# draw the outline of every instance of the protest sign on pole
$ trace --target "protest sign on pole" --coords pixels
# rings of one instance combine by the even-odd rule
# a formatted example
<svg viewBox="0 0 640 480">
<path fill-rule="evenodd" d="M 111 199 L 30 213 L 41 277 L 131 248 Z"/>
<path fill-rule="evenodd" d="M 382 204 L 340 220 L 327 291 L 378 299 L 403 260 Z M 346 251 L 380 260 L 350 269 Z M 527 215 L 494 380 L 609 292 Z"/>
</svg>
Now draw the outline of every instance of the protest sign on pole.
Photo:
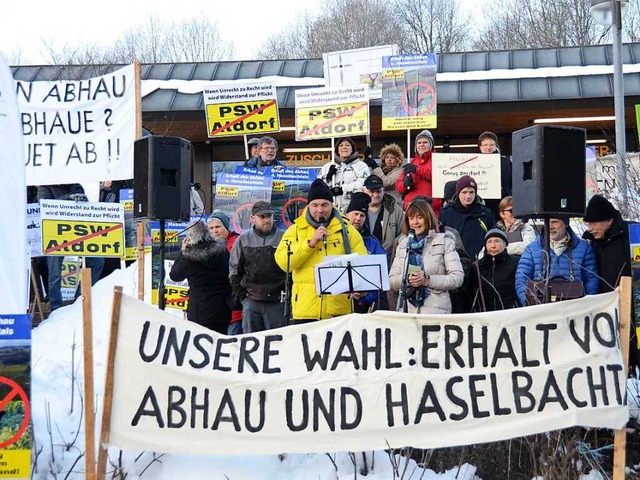
<svg viewBox="0 0 640 480">
<path fill-rule="evenodd" d="M 122 204 L 109 203 L 79 202 L 63 200 L 41 200 L 42 233 L 42 250 L 45 255 L 72 255 L 122 258 L 125 252 L 124 231 L 124 216 Z"/>
<path fill-rule="evenodd" d="M 276 132 L 280 131 L 279 112 L 277 102 L 277 95 L 275 82 L 236 82 L 231 84 L 207 86 L 203 90 L 208 136 L 211 138 L 215 137 Z"/>
<path fill-rule="evenodd" d="M 133 147 L 136 134 L 136 93 L 134 65 L 129 65 L 106 75 L 84 80 L 41 81 L 31 82 L 17 81 L 15 86 L 22 116 L 22 130 L 24 141 L 24 163 L 26 167 L 27 185 L 45 185 L 132 179 L 133 175 Z"/>
<path fill-rule="evenodd" d="M 289 227 L 298 217 L 307 204 L 307 198 L 310 185 L 317 177 L 318 169 L 312 169 L 284 168 L 282 169 L 273 169 L 272 174 L 273 183 L 271 197 L 271 204 L 274 210 L 275 218 L 275 223 L 278 228 L 285 229 Z"/>
<path fill-rule="evenodd" d="M 436 54 L 432 53 L 410 55 L 397 55 L 383 58 L 382 103 L 382 130 L 395 130 L 435 128 L 437 124 L 436 72 L 437 62 Z"/>
<path fill-rule="evenodd" d="M 250 228 L 251 208 L 256 201 L 271 201 L 272 180 L 270 168 L 263 168 L 259 169 L 244 167 L 237 167 L 235 173 L 221 173 L 217 175 L 216 184 L 216 190 L 214 202 L 214 210 L 223 212 L 229 216 L 231 222 L 230 226 L 233 231 L 240 233 Z"/>
<path fill-rule="evenodd" d="M 636 333 L 636 338 L 638 347 L 640 350 L 640 224 L 629 224 L 629 233 L 631 252 L 630 251 L 631 258 L 632 280 L 632 304 L 634 308 L 635 318 L 631 318 L 631 327 Z"/>
<path fill-rule="evenodd" d="M 359 136 L 369 134 L 369 106 L 368 87 L 360 85 L 331 88 L 298 89 L 295 93 L 295 115 L 296 141 L 336 138 L 344 136 Z"/>
<path fill-rule="evenodd" d="M 435 198 L 444 198 L 444 185 L 449 181 L 455 181 L 466 174 L 473 177 L 477 184 L 477 194 L 484 199 L 501 199 L 501 166 L 499 154 L 482 154 L 476 153 L 470 154 L 432 153 L 432 181 L 433 189 L 432 193 Z"/>
<path fill-rule="evenodd" d="M 28 306 L 28 278 L 26 236 L 27 219 L 26 208 L 27 200 L 25 178 L 25 170 L 20 123 L 20 115 L 16 98 L 13 78 L 4 58 L 0 53 L 0 168 L 2 172 L 0 176 L 0 205 L 4 206 L 3 213 L 0 217 L 0 231 L 12 233 L 4 235 L 3 246 L 0 250 L 0 292 L 2 292 L 3 300 L 0 306 L 0 313 L 20 314 L 26 313 Z"/>
<path fill-rule="evenodd" d="M 175 453 L 228 455 L 371 450 L 405 447 L 442 448 L 464 444 L 496 441 L 574 426 L 617 429 L 625 426 L 629 416 L 626 400 L 626 372 L 618 333 L 619 291 L 569 301 L 510 310 L 509 316 L 497 311 L 460 315 L 408 315 L 391 311 L 354 315 L 235 337 L 221 335 L 191 322 L 184 322 L 123 294 L 112 370 L 114 408 L 109 413 L 110 444 L 119 448 Z"/>
</svg>

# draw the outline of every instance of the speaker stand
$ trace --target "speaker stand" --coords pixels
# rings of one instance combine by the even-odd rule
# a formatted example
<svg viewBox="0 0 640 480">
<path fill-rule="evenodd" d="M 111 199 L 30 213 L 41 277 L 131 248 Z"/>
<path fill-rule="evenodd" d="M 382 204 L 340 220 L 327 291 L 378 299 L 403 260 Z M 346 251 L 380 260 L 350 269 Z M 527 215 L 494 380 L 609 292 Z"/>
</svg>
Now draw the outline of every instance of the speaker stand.
<svg viewBox="0 0 640 480">
<path fill-rule="evenodd" d="M 550 218 L 547 214 L 544 218 L 544 254 L 547 260 L 545 263 L 546 265 L 545 270 L 545 275 L 544 302 L 546 304 L 550 302 L 551 296 L 550 271 L 551 268 L 550 263 Z"/>
<path fill-rule="evenodd" d="M 160 244 L 159 253 L 159 271 L 158 294 L 158 306 L 160 310 L 165 310 L 166 301 L 165 296 L 165 269 L 164 258 L 165 236 L 165 220 L 160 218 L 159 223 Z"/>
</svg>

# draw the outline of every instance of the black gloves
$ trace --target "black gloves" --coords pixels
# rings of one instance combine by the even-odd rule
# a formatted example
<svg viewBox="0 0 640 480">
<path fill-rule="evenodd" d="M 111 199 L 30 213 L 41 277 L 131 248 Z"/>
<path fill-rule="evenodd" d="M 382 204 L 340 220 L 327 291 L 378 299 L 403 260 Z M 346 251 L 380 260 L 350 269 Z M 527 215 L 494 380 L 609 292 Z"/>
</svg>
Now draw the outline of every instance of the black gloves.
<svg viewBox="0 0 640 480">
<path fill-rule="evenodd" d="M 372 170 L 378 167 L 378 165 L 374 159 L 370 156 L 365 156 L 364 161 L 367 166 Z"/>
<path fill-rule="evenodd" d="M 403 166 L 403 170 L 405 174 L 416 173 L 417 169 L 417 168 L 414 164 L 410 163 L 407 164 Z"/>
<path fill-rule="evenodd" d="M 364 158 L 372 157 L 373 150 L 372 149 L 369 145 L 367 145 L 364 150 Z"/>
<path fill-rule="evenodd" d="M 331 183 L 332 179 L 335 175 L 337 171 L 337 168 L 335 164 L 331 164 L 327 172 L 326 181 L 328 184 Z"/>
<path fill-rule="evenodd" d="M 410 174 L 406 174 L 403 181 L 403 184 L 407 191 L 414 187 L 414 183 L 413 176 Z"/>
<path fill-rule="evenodd" d="M 342 187 L 338 186 L 331 188 L 331 192 L 333 196 L 339 196 L 343 194 L 343 190 Z"/>
</svg>

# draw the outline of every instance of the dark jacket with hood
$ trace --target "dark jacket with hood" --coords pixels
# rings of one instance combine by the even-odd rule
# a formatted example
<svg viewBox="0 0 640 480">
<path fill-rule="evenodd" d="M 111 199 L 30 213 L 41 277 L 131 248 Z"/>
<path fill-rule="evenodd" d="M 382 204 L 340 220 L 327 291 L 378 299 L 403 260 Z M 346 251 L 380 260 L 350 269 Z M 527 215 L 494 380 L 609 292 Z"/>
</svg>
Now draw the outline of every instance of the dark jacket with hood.
<svg viewBox="0 0 640 480">
<path fill-rule="evenodd" d="M 228 276 L 229 255 L 223 241 L 206 240 L 193 245 L 189 245 L 179 256 L 173 265 L 170 274 L 170 278 L 175 281 L 182 281 L 187 279 L 189 283 L 189 300 L 187 314 L 189 320 L 220 333 L 226 334 L 230 318 L 230 309 L 227 303 L 230 292 Z"/>
<path fill-rule="evenodd" d="M 473 270 L 475 281 L 476 294 L 474 300 L 474 311 L 493 311 L 513 308 L 518 306 L 517 296 L 515 286 L 515 277 L 518 265 L 519 257 L 510 255 L 506 249 L 497 255 L 493 256 L 486 254 L 479 260 L 477 267 Z M 478 272 L 480 276 L 478 279 Z"/>
<path fill-rule="evenodd" d="M 482 205 L 480 198 L 477 195 L 474 201 L 469 207 L 464 208 L 457 197 L 453 203 L 447 204 L 440 212 L 439 220 L 442 225 L 450 227 L 458 231 L 461 237 L 465 251 L 474 260 L 484 246 L 484 239 L 486 232 L 494 227 L 494 220 L 493 215 L 489 209 Z"/>
<path fill-rule="evenodd" d="M 600 278 L 599 292 L 602 293 L 613 291 L 619 283 L 621 276 L 631 276 L 631 261 L 629 232 L 628 228 L 629 222 L 624 221 L 619 213 L 605 235 L 603 239 L 596 240 L 590 232 L 586 231 L 581 237 L 590 242 L 594 250 Z"/>
</svg>

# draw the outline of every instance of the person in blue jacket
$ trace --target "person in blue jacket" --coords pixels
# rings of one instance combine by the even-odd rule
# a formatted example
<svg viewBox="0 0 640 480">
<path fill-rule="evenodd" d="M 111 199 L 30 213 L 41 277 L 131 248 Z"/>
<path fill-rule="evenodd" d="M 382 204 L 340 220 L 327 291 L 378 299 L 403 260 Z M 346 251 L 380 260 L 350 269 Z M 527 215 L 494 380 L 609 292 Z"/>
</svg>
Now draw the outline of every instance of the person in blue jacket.
<svg viewBox="0 0 640 480">
<path fill-rule="evenodd" d="M 372 198 L 367 193 L 361 192 L 356 192 L 352 194 L 351 199 L 346 211 L 346 215 L 352 225 L 361 235 L 368 254 L 372 255 L 374 254 L 387 255 L 387 253 L 378 239 L 371 234 L 366 224 L 368 208 Z M 371 291 L 369 292 L 357 292 L 352 294 L 355 313 L 367 313 L 374 310 L 388 310 L 388 302 L 386 294 L 380 295 L 380 291 Z"/>
<path fill-rule="evenodd" d="M 485 234 L 494 227 L 494 218 L 490 210 L 481 203 L 481 199 L 477 194 L 477 183 L 472 177 L 465 175 L 457 179 L 454 200 L 441 209 L 439 216 L 439 222 L 443 225 L 457 230 L 461 237 L 464 249 L 471 259 L 475 259 L 484 246 Z"/>
<path fill-rule="evenodd" d="M 599 279 L 595 255 L 592 247 L 573 232 L 567 218 L 551 218 L 550 223 L 550 243 L 549 278 L 560 276 L 569 280 L 582 281 L 586 295 L 599 294 Z M 536 239 L 526 247 L 520 259 L 516 273 L 516 291 L 521 305 L 526 305 L 526 293 L 528 280 L 541 280 L 545 278 L 546 268 L 544 245 L 544 230 Z"/>
</svg>

